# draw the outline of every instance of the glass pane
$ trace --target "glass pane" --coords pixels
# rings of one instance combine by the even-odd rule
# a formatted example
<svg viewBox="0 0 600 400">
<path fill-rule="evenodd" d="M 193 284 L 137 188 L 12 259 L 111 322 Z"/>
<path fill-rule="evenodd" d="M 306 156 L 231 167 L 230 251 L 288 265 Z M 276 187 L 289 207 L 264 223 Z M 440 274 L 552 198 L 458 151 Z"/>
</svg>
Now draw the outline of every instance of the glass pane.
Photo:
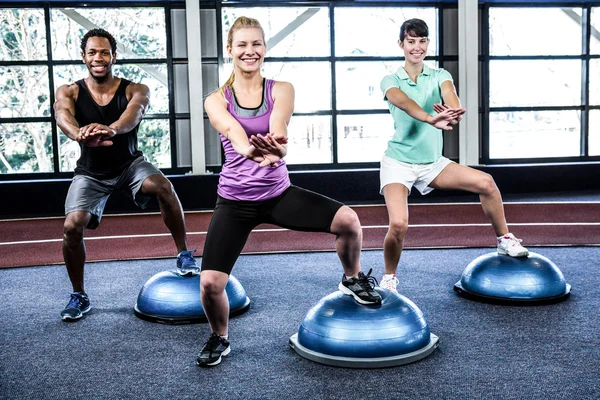
<svg viewBox="0 0 600 400">
<path fill-rule="evenodd" d="M 60 172 L 71 172 L 75 169 L 77 160 L 80 156 L 81 152 L 79 144 L 75 141 L 70 139 L 58 128 L 59 134 L 59 142 Z"/>
<path fill-rule="evenodd" d="M 397 62 L 385 61 L 369 62 L 360 61 L 356 62 L 340 62 L 336 63 L 336 100 L 338 109 L 387 109 L 387 105 L 383 99 L 383 95 L 380 88 L 380 82 L 385 75 L 393 74 L 404 65 L 402 61 Z M 437 62 L 427 61 L 426 64 L 430 67 L 437 68 Z"/>
<path fill-rule="evenodd" d="M 294 116 L 288 128 L 288 153 L 285 159 L 288 164 L 307 164 L 332 163 L 332 147 L 331 120 L 331 116 Z"/>
<path fill-rule="evenodd" d="M 582 10 L 578 8 L 496 8 L 492 7 L 489 11 L 490 36 L 489 41 L 490 55 L 572 55 L 581 54 L 582 29 L 581 24 L 581 17 Z"/>
<path fill-rule="evenodd" d="M 389 141 L 393 135 L 394 131 L 393 127 L 394 125 L 393 120 L 390 114 L 378 114 L 376 115 L 350 115 L 338 116 L 338 160 L 340 163 L 349 162 L 376 162 L 380 161 Z"/>
<path fill-rule="evenodd" d="M 268 57 L 330 56 L 329 20 L 328 9 L 323 7 L 298 7 L 240 8 L 224 8 L 222 9 L 223 45 L 223 54 L 227 57 L 228 52 L 226 48 L 229 29 L 236 19 L 241 16 L 257 18 L 264 30 L 268 46 Z"/>
<path fill-rule="evenodd" d="M 412 18 L 418 18 L 423 20 L 428 24 L 430 43 L 427 54 L 432 56 L 437 54 L 437 12 L 435 8 L 393 8 L 389 7 L 379 8 L 363 7 L 365 8 L 336 8 L 334 13 L 335 41 L 335 56 L 404 56 L 398 44 L 400 26 L 406 20 Z"/>
<path fill-rule="evenodd" d="M 168 77 L 166 64 L 139 64 L 135 65 L 131 64 L 123 65 L 116 64 L 113 71 L 115 76 L 122 77 L 137 83 L 143 83 L 149 87 L 151 95 L 150 100 L 151 105 L 147 113 L 152 114 L 169 112 L 168 90 Z"/>
<path fill-rule="evenodd" d="M 600 105 L 600 59 L 590 59 L 590 72 L 589 77 L 590 81 L 589 92 L 589 101 L 590 105 Z"/>
<path fill-rule="evenodd" d="M 146 7 L 142 8 L 120 8 L 114 9 L 100 8 L 51 9 L 51 22 L 53 58 L 59 60 L 77 60 L 81 58 L 81 40 L 87 31 L 94 28 L 103 28 L 112 34 L 117 41 L 117 54 L 119 59 L 152 58 L 166 58 L 166 29 L 164 8 L 157 8 Z"/>
<path fill-rule="evenodd" d="M 600 32 L 600 7 L 595 7 L 597 8 L 592 8 L 591 19 L 591 28 L 597 32 Z M 590 49 L 592 54 L 600 54 L 600 37 L 597 33 L 591 35 Z"/>
<path fill-rule="evenodd" d="M 159 168 L 171 168 L 170 136 L 169 121 L 166 119 L 146 119 L 141 122 L 138 134 L 138 147 L 144 154 L 147 160 Z"/>
<path fill-rule="evenodd" d="M 181 119 L 175 121 L 175 125 L 176 133 L 175 131 L 176 149 L 178 167 L 191 167 L 192 163 L 191 152 L 192 147 L 191 143 L 190 120 L 188 119 L 185 120 Z M 205 143 L 208 142 L 207 136 L 205 133 Z"/>
<path fill-rule="evenodd" d="M 186 13 L 185 9 L 173 9 L 171 12 L 171 24 L 172 46 L 172 56 L 175 58 L 187 58 L 187 38 Z"/>
<path fill-rule="evenodd" d="M 490 113 L 490 136 L 489 145 L 490 159 L 505 158 L 575 157 L 580 155 L 580 111 L 522 111 L 520 112 L 510 112 Z"/>
<path fill-rule="evenodd" d="M 78 64 L 76 65 L 57 65 L 53 67 L 54 75 L 54 93 L 61 86 L 67 84 L 71 84 L 79 80 L 86 78 L 88 74 L 86 66 L 82 64 Z"/>
<path fill-rule="evenodd" d="M 0 9 L 0 30 L 3 44 L 0 47 L 0 61 L 20 61 L 47 60 L 46 35 L 44 13 L 43 9 L 7 9 Z"/>
<path fill-rule="evenodd" d="M 589 156 L 596 156 L 600 155 L 600 110 L 591 110 L 589 114 Z"/>
<path fill-rule="evenodd" d="M 0 118 L 35 117 L 50 116 L 50 104 L 49 91 L 48 68 L 44 66 L 0 66 Z"/>
<path fill-rule="evenodd" d="M 263 76 L 273 79 L 292 83 L 295 90 L 295 112 L 311 112 L 321 110 L 331 110 L 331 81 L 330 64 L 327 62 L 289 62 L 283 63 L 269 62 L 264 64 L 263 69 Z"/>
<path fill-rule="evenodd" d="M 490 74 L 490 107 L 507 106 L 562 106 L 581 105 L 581 60 L 493 60 L 489 62 Z"/>
<path fill-rule="evenodd" d="M 53 172 L 52 136 L 51 129 L 51 123 L 4 123 L 0 124 L 0 173 L 6 173 Z"/>
<path fill-rule="evenodd" d="M 204 118 L 205 151 L 206 163 L 207 166 L 222 166 L 222 146 L 218 132 L 214 128 L 211 124 L 208 118 Z"/>
</svg>

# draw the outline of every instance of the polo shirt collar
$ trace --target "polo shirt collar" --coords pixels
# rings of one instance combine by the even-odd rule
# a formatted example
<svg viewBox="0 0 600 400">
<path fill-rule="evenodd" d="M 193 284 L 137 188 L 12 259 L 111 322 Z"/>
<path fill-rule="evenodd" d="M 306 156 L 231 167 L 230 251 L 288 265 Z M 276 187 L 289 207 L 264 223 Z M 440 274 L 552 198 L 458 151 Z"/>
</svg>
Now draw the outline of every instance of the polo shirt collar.
<svg viewBox="0 0 600 400">
<path fill-rule="evenodd" d="M 400 79 L 409 80 L 410 80 L 410 78 L 407 73 L 402 66 L 397 70 L 397 74 Z M 428 76 L 431 74 L 431 68 L 424 64 L 423 66 L 423 70 L 419 76 L 423 75 Z"/>
</svg>

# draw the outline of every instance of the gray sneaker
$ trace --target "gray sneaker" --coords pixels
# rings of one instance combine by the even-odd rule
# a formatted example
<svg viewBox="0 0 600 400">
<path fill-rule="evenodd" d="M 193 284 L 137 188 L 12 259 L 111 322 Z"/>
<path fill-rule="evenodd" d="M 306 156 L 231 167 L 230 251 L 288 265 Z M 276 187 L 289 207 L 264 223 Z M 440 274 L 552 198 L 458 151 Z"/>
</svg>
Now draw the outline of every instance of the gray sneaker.
<svg viewBox="0 0 600 400">
<path fill-rule="evenodd" d="M 366 276 L 361 270 L 356 278 L 347 278 L 344 274 L 338 288 L 345 294 L 353 296 L 358 303 L 368 305 L 379 305 L 383 301 L 380 295 L 374 288 L 376 282 L 375 278 L 370 276 L 372 271 L 372 268 Z"/>
<path fill-rule="evenodd" d="M 91 307 L 89 299 L 87 295 L 77 292 L 73 292 L 75 293 L 71 293 L 71 297 L 69 303 L 61 313 L 61 319 L 65 321 L 73 321 L 82 318 L 84 314 L 90 311 Z"/>
<path fill-rule="evenodd" d="M 219 334 L 213 332 L 203 347 L 196 360 L 196 364 L 201 367 L 210 367 L 218 365 L 222 361 L 222 357 L 227 356 L 231 351 L 230 344 L 227 339 L 222 338 Z"/>
</svg>

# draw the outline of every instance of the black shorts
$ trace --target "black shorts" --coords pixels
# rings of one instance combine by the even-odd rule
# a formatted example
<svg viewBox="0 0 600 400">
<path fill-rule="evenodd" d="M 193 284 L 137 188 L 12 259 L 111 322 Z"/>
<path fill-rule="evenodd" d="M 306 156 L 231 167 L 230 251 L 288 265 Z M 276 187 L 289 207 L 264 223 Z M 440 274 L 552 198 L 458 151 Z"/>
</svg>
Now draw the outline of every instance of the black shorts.
<svg viewBox="0 0 600 400">
<path fill-rule="evenodd" d="M 263 223 L 273 224 L 290 230 L 331 233 L 331 225 L 336 213 L 344 205 L 335 200 L 308 190 L 293 186 L 289 186 L 280 196 L 264 201 L 243 201 L 229 200 L 219 196 L 215 208 L 208 230 L 202 258 L 202 270 L 215 270 L 230 274 L 233 267 L 243 248 L 252 229 Z"/>
</svg>

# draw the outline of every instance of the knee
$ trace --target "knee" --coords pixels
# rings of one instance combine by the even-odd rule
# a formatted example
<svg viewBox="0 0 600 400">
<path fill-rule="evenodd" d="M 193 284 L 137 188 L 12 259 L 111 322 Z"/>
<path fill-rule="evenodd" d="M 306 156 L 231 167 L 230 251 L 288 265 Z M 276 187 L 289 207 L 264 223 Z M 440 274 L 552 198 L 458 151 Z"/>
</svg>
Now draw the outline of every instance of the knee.
<svg viewBox="0 0 600 400">
<path fill-rule="evenodd" d="M 347 206 L 343 206 L 343 207 L 339 209 L 334 218 L 332 225 L 332 233 L 340 235 L 360 235 L 362 231 L 360 221 L 356 212 Z"/>
<path fill-rule="evenodd" d="M 155 195 L 156 195 L 158 199 L 167 199 L 173 196 L 175 192 L 172 184 L 169 180 L 165 179 L 162 180 L 156 185 L 155 190 Z"/>
<path fill-rule="evenodd" d="M 220 294 L 224 292 L 227 281 L 226 279 L 223 285 L 223 279 L 218 279 L 220 278 L 212 274 L 202 273 L 200 281 L 201 292 L 205 295 L 211 297 Z"/>
<path fill-rule="evenodd" d="M 491 195 L 499 191 L 498 190 L 498 189 L 493 178 L 490 174 L 484 173 L 478 184 L 480 194 L 487 195 Z"/>
<path fill-rule="evenodd" d="M 406 219 L 401 219 L 399 220 L 395 220 L 390 222 L 388 234 L 395 238 L 397 240 L 402 240 L 405 236 L 408 230 L 408 220 Z"/>
<path fill-rule="evenodd" d="M 84 222 L 76 219 L 66 219 L 63 229 L 63 236 L 65 243 L 69 246 L 76 246 L 80 244 L 83 240 L 83 234 L 85 226 Z"/>
</svg>

